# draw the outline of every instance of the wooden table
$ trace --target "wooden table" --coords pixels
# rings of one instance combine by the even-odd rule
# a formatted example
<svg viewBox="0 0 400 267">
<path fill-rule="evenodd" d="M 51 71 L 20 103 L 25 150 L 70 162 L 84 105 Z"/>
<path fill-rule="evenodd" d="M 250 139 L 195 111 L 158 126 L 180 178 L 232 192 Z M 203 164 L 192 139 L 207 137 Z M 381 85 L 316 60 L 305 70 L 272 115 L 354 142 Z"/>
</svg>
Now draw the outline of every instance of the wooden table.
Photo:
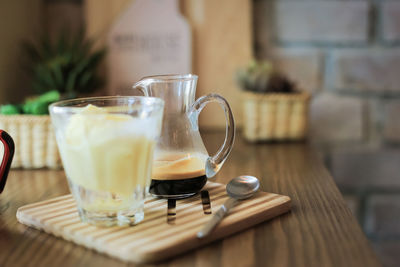
<svg viewBox="0 0 400 267">
<path fill-rule="evenodd" d="M 357 222 L 346 205 L 332 178 L 321 162 L 317 154 L 305 143 L 267 144 L 249 144 L 238 137 L 233 151 L 215 181 L 225 183 L 235 176 L 242 174 L 250 174 L 261 178 L 261 190 L 287 195 L 292 198 L 292 212 L 225 239 L 160 263 L 163 266 L 361 266 L 381 266 Z M 15 216 L 17 208 L 26 204 L 69 193 L 63 171 L 47 170 L 11 170 L 5 190 L 0 196 L 0 266 L 126 266 L 127 264 L 39 231 L 24 226 L 18 223 Z M 209 151 L 216 149 L 223 138 L 222 133 L 208 133 L 203 135 Z"/>
</svg>

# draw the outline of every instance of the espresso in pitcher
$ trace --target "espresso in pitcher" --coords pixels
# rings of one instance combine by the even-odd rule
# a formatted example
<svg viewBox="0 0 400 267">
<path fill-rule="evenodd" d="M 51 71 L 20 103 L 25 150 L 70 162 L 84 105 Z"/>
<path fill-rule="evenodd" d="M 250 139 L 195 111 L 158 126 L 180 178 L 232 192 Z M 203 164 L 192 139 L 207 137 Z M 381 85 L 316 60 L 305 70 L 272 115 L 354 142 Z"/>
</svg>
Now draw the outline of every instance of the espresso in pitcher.
<svg viewBox="0 0 400 267">
<path fill-rule="evenodd" d="M 200 153 L 191 154 L 175 153 L 166 153 L 157 158 L 154 163 L 152 179 L 150 187 L 150 193 L 156 196 L 171 198 L 182 198 L 191 196 L 199 192 L 207 182 L 207 178 L 205 174 L 205 164 L 208 156 Z"/>
</svg>

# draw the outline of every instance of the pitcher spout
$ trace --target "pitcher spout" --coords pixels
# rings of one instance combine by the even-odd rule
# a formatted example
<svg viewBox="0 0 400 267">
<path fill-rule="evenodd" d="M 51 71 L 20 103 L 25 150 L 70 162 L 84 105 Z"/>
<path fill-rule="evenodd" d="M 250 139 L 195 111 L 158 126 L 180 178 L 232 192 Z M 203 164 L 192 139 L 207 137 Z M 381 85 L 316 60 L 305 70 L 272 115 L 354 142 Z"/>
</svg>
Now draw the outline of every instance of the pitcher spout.
<svg viewBox="0 0 400 267">
<path fill-rule="evenodd" d="M 165 107 L 167 112 L 172 111 L 186 112 L 191 104 L 194 102 L 197 82 L 198 76 L 191 74 L 185 74 L 181 75 L 161 75 L 144 77 L 139 81 L 133 85 L 133 88 L 138 90 L 146 96 L 157 97 L 162 99 L 169 104 Z"/>
<path fill-rule="evenodd" d="M 148 88 L 148 82 L 146 80 L 142 79 L 141 80 L 135 83 L 132 87 L 132 88 L 137 90 L 141 92 L 145 96 L 150 96 L 150 94 Z"/>
</svg>

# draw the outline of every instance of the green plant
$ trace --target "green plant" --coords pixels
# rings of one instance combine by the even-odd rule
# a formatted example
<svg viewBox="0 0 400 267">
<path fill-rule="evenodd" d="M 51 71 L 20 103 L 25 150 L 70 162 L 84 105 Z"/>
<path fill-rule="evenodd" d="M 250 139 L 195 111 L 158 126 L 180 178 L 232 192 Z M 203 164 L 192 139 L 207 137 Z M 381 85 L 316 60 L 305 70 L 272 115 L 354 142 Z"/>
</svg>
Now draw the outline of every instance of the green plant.
<svg viewBox="0 0 400 267">
<path fill-rule="evenodd" d="M 290 93 L 297 92 L 294 85 L 286 76 L 279 72 L 274 69 L 273 64 L 269 61 L 259 61 L 254 60 L 246 67 L 238 70 L 236 74 L 236 79 L 239 85 L 243 90 L 248 91 L 259 93 Z"/>
<path fill-rule="evenodd" d="M 32 97 L 27 98 L 24 103 L 15 105 L 11 104 L 1 105 L 0 108 L 0 114 L 7 115 L 24 114 L 39 115 L 43 115 L 48 114 L 48 106 L 52 103 L 60 100 L 60 94 L 57 90 L 53 90 L 38 96 Z"/>
<path fill-rule="evenodd" d="M 60 92 L 66 98 L 71 98 L 83 93 L 88 93 L 92 92 L 100 87 L 102 82 L 96 71 L 105 54 L 105 50 L 93 50 L 92 41 L 85 39 L 82 31 L 71 38 L 69 34 L 62 34 L 53 42 L 47 37 L 43 37 L 41 41 L 37 44 L 28 43 L 24 45 L 29 60 L 28 67 L 32 74 L 32 88 L 37 93 L 42 93 L 53 90 Z"/>
</svg>

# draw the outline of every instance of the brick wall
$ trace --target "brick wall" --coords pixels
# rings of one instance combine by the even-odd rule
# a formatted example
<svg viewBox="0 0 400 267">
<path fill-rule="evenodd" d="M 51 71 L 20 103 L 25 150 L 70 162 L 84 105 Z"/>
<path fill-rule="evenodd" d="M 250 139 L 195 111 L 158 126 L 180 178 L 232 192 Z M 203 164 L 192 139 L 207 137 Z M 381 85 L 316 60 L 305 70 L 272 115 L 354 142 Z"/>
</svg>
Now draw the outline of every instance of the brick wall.
<svg viewBox="0 0 400 267">
<path fill-rule="evenodd" d="M 310 140 L 324 155 L 327 164 L 355 215 L 386 266 L 398 266 L 400 259 L 398 251 L 400 247 L 400 223 L 397 217 L 400 211 L 400 0 L 254 0 L 254 34 L 255 56 L 260 59 L 274 59 L 280 68 L 286 72 L 303 88 L 313 93 L 313 98 L 310 116 L 311 121 Z"/>
</svg>

